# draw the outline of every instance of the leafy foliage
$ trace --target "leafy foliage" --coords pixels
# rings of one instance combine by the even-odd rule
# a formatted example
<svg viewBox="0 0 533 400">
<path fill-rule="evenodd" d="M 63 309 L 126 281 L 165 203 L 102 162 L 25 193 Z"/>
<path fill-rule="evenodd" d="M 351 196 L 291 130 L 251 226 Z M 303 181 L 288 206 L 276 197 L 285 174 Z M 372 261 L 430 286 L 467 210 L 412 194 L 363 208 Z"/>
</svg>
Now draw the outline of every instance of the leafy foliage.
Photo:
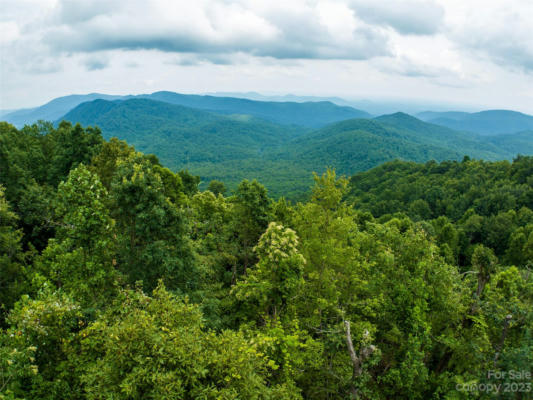
<svg viewBox="0 0 533 400">
<path fill-rule="evenodd" d="M 265 187 L 256 180 L 240 182 L 232 195 L 225 197 L 223 182 L 213 182 L 203 191 L 198 178 L 185 170 L 176 173 L 161 165 L 157 156 L 143 154 L 118 139 L 103 140 L 98 130 L 63 124 L 57 128 L 45 123 L 18 130 L 6 124 L 0 125 L 0 300 L 3 308 L 0 335 L 0 399 L 318 399 L 439 399 L 484 398 L 485 393 L 465 392 L 462 386 L 494 383 L 486 372 L 530 371 L 533 345 L 533 263 L 532 157 L 517 157 L 512 163 L 465 160 L 424 163 L 394 161 L 346 179 L 330 169 L 315 175 L 309 201 L 294 204 L 283 198 L 271 200 Z M 356 122 L 390 136 L 401 134 L 389 127 L 392 118 L 405 125 L 406 133 L 426 128 L 398 114 L 375 122 Z M 507 377 L 502 383 L 531 383 Z M 516 398 L 517 393 L 500 393 L 502 398 Z M 342 125 L 351 132 L 354 121 Z"/>
</svg>

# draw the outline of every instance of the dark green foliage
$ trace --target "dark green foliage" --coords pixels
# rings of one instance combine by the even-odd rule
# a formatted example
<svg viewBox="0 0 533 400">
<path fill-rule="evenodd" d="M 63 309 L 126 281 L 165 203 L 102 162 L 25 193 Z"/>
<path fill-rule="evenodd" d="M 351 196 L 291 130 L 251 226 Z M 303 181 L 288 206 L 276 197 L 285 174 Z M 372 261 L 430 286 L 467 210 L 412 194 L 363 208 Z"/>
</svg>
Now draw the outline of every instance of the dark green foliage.
<svg viewBox="0 0 533 400">
<path fill-rule="evenodd" d="M 445 216 L 454 226 L 448 225 L 447 230 L 457 232 L 444 234 L 442 224 L 433 223 L 438 243 L 447 243 L 450 253 L 462 265 L 468 264 L 475 244 L 483 244 L 492 248 L 498 257 L 524 265 L 528 262 L 524 256 L 528 230 L 527 226 L 531 223 L 533 203 L 533 187 L 529 181 L 529 172 L 533 165 L 533 157 L 518 157 L 511 163 L 505 161 L 492 163 L 481 161 L 450 162 L 418 164 L 398 161 L 385 164 L 373 170 L 355 175 L 351 178 L 348 199 L 361 209 L 371 212 L 374 216 L 387 218 L 395 213 L 403 212 L 415 220 L 438 220 Z"/>
<path fill-rule="evenodd" d="M 212 180 L 209 184 L 207 188 L 211 192 L 216 195 L 220 194 L 224 195 L 225 194 L 227 190 L 224 183 L 220 181 L 214 180 Z"/>
<path fill-rule="evenodd" d="M 26 278 L 23 267 L 23 255 L 21 246 L 22 232 L 16 229 L 17 217 L 10 209 L 4 195 L 4 189 L 0 185 L 0 326 L 2 326 L 4 321 L 5 315 L 13 306 L 17 298 L 27 290 Z"/>
<path fill-rule="evenodd" d="M 189 290 L 194 287 L 197 278 L 189 243 L 184 235 L 186 222 L 183 211 L 164 194 L 170 190 L 174 192 L 173 197 L 178 198 L 179 185 L 169 189 L 165 188 L 164 183 L 156 168 L 142 157 L 137 157 L 120 162 L 111 185 L 110 195 L 113 209 L 112 216 L 116 220 L 118 248 L 118 267 L 129 279 L 131 283 L 141 280 L 147 290 L 154 289 L 158 279 L 163 278 L 166 284 L 173 289 Z M 178 185 L 177 178 L 174 182 Z"/>
</svg>

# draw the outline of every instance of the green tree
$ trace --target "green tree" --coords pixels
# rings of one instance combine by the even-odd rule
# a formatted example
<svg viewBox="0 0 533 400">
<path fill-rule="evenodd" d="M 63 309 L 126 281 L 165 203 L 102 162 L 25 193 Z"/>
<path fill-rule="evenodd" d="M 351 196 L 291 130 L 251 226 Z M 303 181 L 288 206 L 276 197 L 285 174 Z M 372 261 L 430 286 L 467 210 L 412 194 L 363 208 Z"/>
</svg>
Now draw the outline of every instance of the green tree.
<svg viewBox="0 0 533 400">
<path fill-rule="evenodd" d="M 0 326 L 2 326 L 6 313 L 10 310 L 17 299 L 28 289 L 23 262 L 24 260 L 21 244 L 22 232 L 16 229 L 17 216 L 11 211 L 4 195 L 4 188 L 0 185 Z"/>
<path fill-rule="evenodd" d="M 223 195 L 225 194 L 227 190 L 225 185 L 223 182 L 216 180 L 211 180 L 208 186 L 207 190 L 211 191 L 213 194 L 218 195 L 220 194 Z"/>
<path fill-rule="evenodd" d="M 92 158 L 91 164 L 91 168 L 98 176 L 104 187 L 108 190 L 110 190 L 112 180 L 117 168 L 117 164 L 121 161 L 127 160 L 129 158 L 135 156 L 135 149 L 124 141 L 119 140 L 113 136 L 108 142 L 104 142 L 101 147 L 99 152 Z"/>
<path fill-rule="evenodd" d="M 141 280 L 147 290 L 153 289 L 160 278 L 171 288 L 187 291 L 195 287 L 198 276 L 190 243 L 185 234 L 187 224 L 184 212 L 165 195 L 165 188 L 159 174 L 155 172 L 152 164 L 142 158 L 121 162 L 111 187 L 112 215 L 116 221 L 118 248 L 118 267 L 128 277 L 130 282 Z"/>
<path fill-rule="evenodd" d="M 55 212 L 58 218 L 56 238 L 51 239 L 40 260 L 40 269 L 45 276 L 85 306 L 103 305 L 112 294 L 115 282 L 118 277 L 114 264 L 114 255 L 113 222 L 105 205 L 107 193 L 95 174 L 92 173 L 81 163 L 77 168 L 71 171 L 67 180 L 59 185 Z"/>
<path fill-rule="evenodd" d="M 125 291 L 109 311 L 82 332 L 82 352 L 87 358 L 79 370 L 88 399 L 112 398 L 119 399 L 141 399 L 145 398 L 166 399 L 299 399 L 298 390 L 289 384 L 272 384 L 271 377 L 278 366 L 261 353 L 254 341 L 247 339 L 240 333 L 225 331 L 218 333 L 204 330 L 200 309 L 186 300 L 180 300 L 159 285 L 151 298 L 140 292 Z"/>
<path fill-rule="evenodd" d="M 288 318 L 294 315 L 294 307 L 295 301 L 303 285 L 303 268 L 305 260 L 298 250 L 298 239 L 296 234 L 293 230 L 272 222 L 268 227 L 265 233 L 260 237 L 258 245 L 254 248 L 258 256 L 259 261 L 249 272 L 245 279 L 238 282 L 233 291 L 237 299 L 241 300 L 246 313 L 256 318 L 261 315 L 275 322 L 281 316 Z"/>
<path fill-rule="evenodd" d="M 251 181 L 243 180 L 239 185 L 233 197 L 233 229 L 235 233 L 235 238 L 239 246 L 239 250 L 240 262 L 243 268 L 243 273 L 246 274 L 247 269 L 257 261 L 253 252 L 253 248 L 261 235 L 267 227 L 270 218 L 271 208 L 271 204 L 267 194 L 266 188 L 255 180 Z M 234 280 L 237 275 L 234 274 Z"/>
<path fill-rule="evenodd" d="M 80 398 L 78 377 L 72 373 L 74 367 L 68 362 L 72 354 L 71 342 L 76 339 L 76 333 L 83 324 L 82 313 L 79 305 L 72 300 L 63 291 L 55 291 L 49 286 L 45 285 L 33 299 L 25 294 L 16 304 L 8 319 L 11 326 L 3 336 L 4 348 L 0 347 L 0 353 L 7 351 L 11 356 L 20 357 L 15 361 L 20 369 L 12 378 L 11 389 L 18 398 L 41 399 L 73 399 Z"/>
</svg>

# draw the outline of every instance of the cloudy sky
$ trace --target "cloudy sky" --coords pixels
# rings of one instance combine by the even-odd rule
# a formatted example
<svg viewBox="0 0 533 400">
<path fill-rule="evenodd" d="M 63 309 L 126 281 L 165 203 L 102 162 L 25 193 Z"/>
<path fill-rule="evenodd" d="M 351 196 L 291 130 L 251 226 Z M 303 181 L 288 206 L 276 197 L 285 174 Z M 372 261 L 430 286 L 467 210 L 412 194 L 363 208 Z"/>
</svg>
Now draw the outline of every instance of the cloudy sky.
<svg viewBox="0 0 533 400">
<path fill-rule="evenodd" d="M 167 0 L 1 0 L 0 21 L 1 70 L 0 83 L 0 109 L 12 109 L 39 105 L 55 97 L 75 93 L 135 94 L 166 90 L 190 93 L 225 91 L 330 96 L 334 95 L 352 99 L 404 99 L 469 105 L 474 108 L 508 108 L 533 114 L 533 0 Z"/>
</svg>

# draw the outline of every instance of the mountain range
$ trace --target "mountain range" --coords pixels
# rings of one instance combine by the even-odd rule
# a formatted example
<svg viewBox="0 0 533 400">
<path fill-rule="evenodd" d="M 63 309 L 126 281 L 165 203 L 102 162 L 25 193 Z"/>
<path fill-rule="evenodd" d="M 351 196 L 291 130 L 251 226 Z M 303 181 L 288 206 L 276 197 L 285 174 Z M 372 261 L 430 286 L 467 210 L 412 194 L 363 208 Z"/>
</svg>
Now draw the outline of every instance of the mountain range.
<svg viewBox="0 0 533 400">
<path fill-rule="evenodd" d="M 424 112 L 417 114 L 417 117 L 424 121 L 458 130 L 468 131 L 478 133 L 482 135 L 509 134 L 529 130 L 533 130 L 533 116 L 514 111 L 506 110 L 491 110 L 474 113 L 458 112 Z"/>
<path fill-rule="evenodd" d="M 222 114 L 244 114 L 254 116 L 265 120 L 288 125 L 295 125 L 315 128 L 334 122 L 350 118 L 364 118 L 371 117 L 369 113 L 347 106 L 340 106 L 329 101 L 311 102 L 300 102 L 254 101 L 249 99 L 200 95 L 182 94 L 165 91 L 161 91 L 150 94 L 120 96 L 106 95 L 96 93 L 85 95 L 73 95 L 57 98 L 37 108 L 19 110 L 5 114 L 2 118 L 19 128 L 26 124 L 30 124 L 40 120 L 55 121 L 82 103 L 97 99 L 110 100 L 126 100 L 138 98 L 155 100 L 177 105 L 181 105 Z"/>
<path fill-rule="evenodd" d="M 424 112 L 415 117 L 401 112 L 377 117 L 350 107 L 337 105 L 329 101 L 311 102 L 268 102 L 217 96 L 186 95 L 170 92 L 157 92 L 149 95 L 129 96 L 75 95 L 56 99 L 38 108 L 6 114 L 3 118 L 13 123 L 27 118 L 48 119 L 57 123 L 62 120 L 89 126 L 98 126 L 106 139 L 115 136 L 126 141 L 142 152 L 156 154 L 163 164 L 174 170 L 187 169 L 194 174 L 200 175 L 204 185 L 212 179 L 223 180 L 233 189 L 240 180 L 256 178 L 267 186 L 273 196 L 300 197 L 311 184 L 311 171 L 321 172 L 327 167 L 335 167 L 340 174 L 352 174 L 394 159 L 411 160 L 421 162 L 429 160 L 462 159 L 465 155 L 488 160 L 511 159 L 518 154 L 533 154 L 533 125 L 529 129 L 529 115 L 512 112 L 491 111 L 471 114 L 462 112 Z M 474 132 L 463 130 L 459 124 L 455 128 L 436 123 L 444 120 L 473 125 L 475 120 L 481 128 Z M 483 118 L 496 120 L 491 131 L 481 129 Z"/>
</svg>

